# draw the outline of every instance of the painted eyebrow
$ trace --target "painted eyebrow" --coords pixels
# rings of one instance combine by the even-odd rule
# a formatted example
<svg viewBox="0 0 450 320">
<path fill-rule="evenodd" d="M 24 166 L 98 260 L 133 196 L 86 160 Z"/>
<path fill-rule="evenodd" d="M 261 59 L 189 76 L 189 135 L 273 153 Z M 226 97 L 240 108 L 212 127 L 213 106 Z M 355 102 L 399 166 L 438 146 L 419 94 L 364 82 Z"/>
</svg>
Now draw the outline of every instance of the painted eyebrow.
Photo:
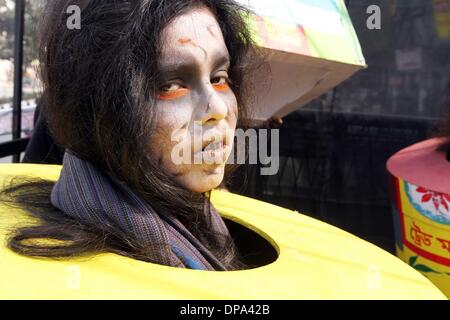
<svg viewBox="0 0 450 320">
<path fill-rule="evenodd" d="M 197 63 L 194 59 L 189 58 L 188 61 L 180 63 L 162 63 L 159 68 L 161 75 L 186 74 L 198 74 L 199 70 Z M 221 52 L 213 55 L 213 69 L 223 66 L 230 67 L 230 57 Z"/>
</svg>

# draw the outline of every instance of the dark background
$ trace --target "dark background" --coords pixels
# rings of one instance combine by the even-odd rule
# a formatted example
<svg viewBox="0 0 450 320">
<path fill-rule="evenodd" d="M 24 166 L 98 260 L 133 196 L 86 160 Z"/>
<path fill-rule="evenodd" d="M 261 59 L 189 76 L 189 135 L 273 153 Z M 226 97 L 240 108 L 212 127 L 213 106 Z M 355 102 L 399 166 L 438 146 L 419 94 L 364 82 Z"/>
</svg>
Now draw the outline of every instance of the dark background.
<svg viewBox="0 0 450 320">
<path fill-rule="evenodd" d="M 393 253 L 395 249 L 394 235 L 390 204 L 388 176 L 385 165 L 390 156 L 407 146 L 436 134 L 436 128 L 447 113 L 447 86 L 450 80 L 450 36 L 443 36 L 440 32 L 443 28 L 436 15 L 438 2 L 450 5 L 450 1 L 407 0 L 402 1 L 346 0 L 349 12 L 361 43 L 368 67 L 335 89 L 284 119 L 284 124 L 280 129 L 280 172 L 275 176 L 260 176 L 257 165 L 247 165 L 240 170 L 231 187 L 233 191 L 286 207 L 330 223 L 372 242 Z M 382 17 L 381 30 L 369 30 L 366 25 L 368 15 L 365 10 L 372 4 L 380 5 Z M 414 63 L 405 67 L 400 58 L 411 53 L 415 58 Z M 450 24 L 447 19 L 447 29 Z"/>
</svg>

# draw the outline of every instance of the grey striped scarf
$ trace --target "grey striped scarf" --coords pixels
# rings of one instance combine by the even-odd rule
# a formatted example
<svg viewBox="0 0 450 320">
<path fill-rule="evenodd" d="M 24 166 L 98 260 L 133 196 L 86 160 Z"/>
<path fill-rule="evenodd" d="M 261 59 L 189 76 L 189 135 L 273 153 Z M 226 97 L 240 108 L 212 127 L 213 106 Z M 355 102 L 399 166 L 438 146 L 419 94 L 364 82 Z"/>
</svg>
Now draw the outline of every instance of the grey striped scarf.
<svg viewBox="0 0 450 320">
<path fill-rule="evenodd" d="M 171 266 L 183 265 L 187 268 L 205 270 L 225 270 L 224 265 L 197 239 L 190 233 L 180 221 L 171 215 L 159 215 L 145 202 L 141 199 L 124 183 L 115 178 L 110 174 L 99 170 L 87 161 L 82 160 L 67 151 L 64 156 L 63 166 L 60 177 L 53 189 L 51 195 L 51 201 L 53 205 L 62 211 L 68 216 L 94 224 L 110 223 L 135 236 L 137 240 L 149 246 L 162 243 L 170 245 L 171 251 L 168 260 Z M 229 235 L 223 220 L 211 205 L 211 229 L 219 234 Z"/>
</svg>

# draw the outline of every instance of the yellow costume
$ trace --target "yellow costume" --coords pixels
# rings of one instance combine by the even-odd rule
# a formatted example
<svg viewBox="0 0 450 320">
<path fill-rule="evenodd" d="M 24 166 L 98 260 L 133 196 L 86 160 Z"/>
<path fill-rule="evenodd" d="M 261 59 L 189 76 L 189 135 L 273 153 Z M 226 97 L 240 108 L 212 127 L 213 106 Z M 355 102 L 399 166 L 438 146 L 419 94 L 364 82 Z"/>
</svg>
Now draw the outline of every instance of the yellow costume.
<svg viewBox="0 0 450 320">
<path fill-rule="evenodd" d="M 211 197 L 214 205 L 224 218 L 232 220 L 251 229 L 270 242 L 278 253 L 278 259 L 270 264 L 249 270 L 225 272 L 201 271 L 168 267 L 139 261 L 109 253 L 63 260 L 37 259 L 19 255 L 6 248 L 6 235 L 10 228 L 33 222 L 22 210 L 0 205 L 0 233 L 3 243 L 0 247 L 0 299 L 222 299 L 445 299 L 444 295 L 422 275 L 395 257 L 375 246 L 339 229 L 295 212 L 259 201 L 230 193 L 214 191 Z M 0 166 L 0 180 L 8 182 L 8 177 L 25 175 L 57 180 L 61 166 L 8 164 Z"/>
</svg>

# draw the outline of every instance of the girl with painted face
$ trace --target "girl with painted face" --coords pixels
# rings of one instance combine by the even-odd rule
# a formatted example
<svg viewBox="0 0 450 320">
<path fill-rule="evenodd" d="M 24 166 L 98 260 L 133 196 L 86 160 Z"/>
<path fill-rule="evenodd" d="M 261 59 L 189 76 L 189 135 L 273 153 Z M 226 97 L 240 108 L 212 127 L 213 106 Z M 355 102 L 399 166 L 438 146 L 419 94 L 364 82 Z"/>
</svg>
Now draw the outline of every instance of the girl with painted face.
<svg viewBox="0 0 450 320">
<path fill-rule="evenodd" d="M 209 201 L 209 192 L 220 184 L 224 178 L 226 161 L 232 151 L 234 131 L 246 117 L 243 76 L 245 58 L 252 44 L 243 17 L 244 9 L 231 0 L 207 0 L 49 1 L 42 31 L 40 59 L 44 89 L 43 111 L 52 135 L 66 150 L 63 167 L 59 181 L 29 181 L 11 186 L 3 193 L 41 220 L 41 224 L 15 230 L 9 240 L 9 248 L 23 255 L 45 257 L 65 257 L 103 252 L 112 252 L 137 259 L 169 266 L 206 270 L 230 270 L 244 268 L 226 225 Z M 81 10 L 80 29 L 67 28 L 67 6 L 77 5 Z M 181 150 L 183 162 L 178 160 L 176 148 Z M 56 240 L 44 243 L 39 239 Z M 215 161 L 204 161 L 211 156 Z"/>
</svg>

